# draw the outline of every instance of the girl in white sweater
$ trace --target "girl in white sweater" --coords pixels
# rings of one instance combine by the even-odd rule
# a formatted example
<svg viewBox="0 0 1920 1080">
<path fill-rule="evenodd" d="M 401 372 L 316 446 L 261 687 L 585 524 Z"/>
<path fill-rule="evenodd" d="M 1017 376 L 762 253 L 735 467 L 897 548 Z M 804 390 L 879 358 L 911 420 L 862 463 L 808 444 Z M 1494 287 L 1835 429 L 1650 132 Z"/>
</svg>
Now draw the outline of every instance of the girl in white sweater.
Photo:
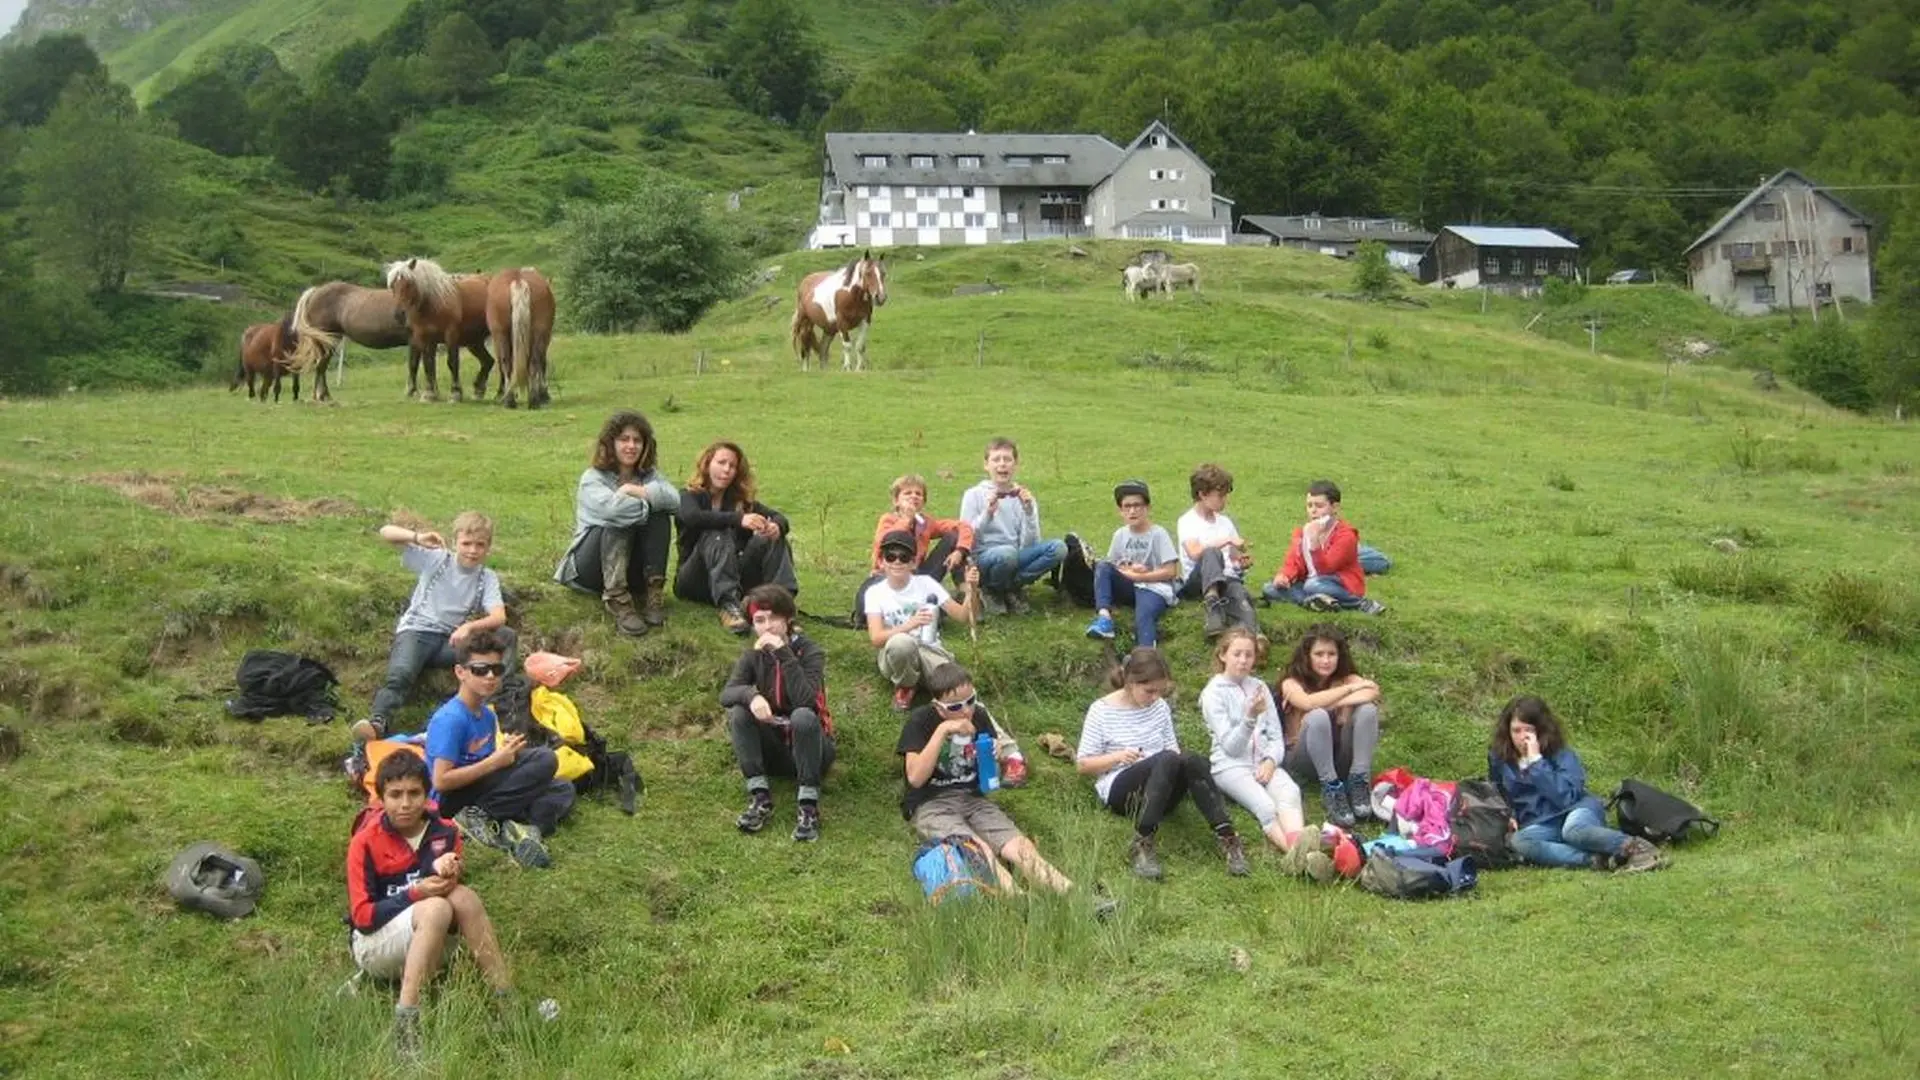
<svg viewBox="0 0 1920 1080">
<path fill-rule="evenodd" d="M 1213 676 L 1200 693 L 1199 706 L 1212 739 L 1211 766 L 1213 781 L 1221 792 L 1255 816 L 1268 840 L 1282 852 L 1293 852 L 1305 827 L 1300 789 L 1281 765 L 1286 750 L 1281 719 L 1268 686 L 1252 673 L 1256 662 L 1256 641 L 1252 632 L 1234 627 L 1221 635 L 1215 647 Z"/>
</svg>

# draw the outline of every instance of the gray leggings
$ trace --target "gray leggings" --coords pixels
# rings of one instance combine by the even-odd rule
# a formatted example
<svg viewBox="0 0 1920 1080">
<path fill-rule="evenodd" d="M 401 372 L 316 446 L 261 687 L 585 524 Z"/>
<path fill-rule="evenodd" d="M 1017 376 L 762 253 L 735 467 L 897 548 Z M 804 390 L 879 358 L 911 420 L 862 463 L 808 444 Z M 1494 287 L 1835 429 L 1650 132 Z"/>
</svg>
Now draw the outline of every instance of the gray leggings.
<svg viewBox="0 0 1920 1080">
<path fill-rule="evenodd" d="M 1303 776 L 1309 767 L 1322 784 L 1338 781 L 1344 777 L 1359 774 L 1371 776 L 1374 753 L 1379 741 L 1379 710 L 1374 703 L 1354 706 L 1347 724 L 1336 724 L 1326 709 L 1312 709 L 1302 717 L 1298 739 L 1285 755 L 1284 766 L 1291 773 Z"/>
<path fill-rule="evenodd" d="M 1302 812 L 1301 791 L 1286 769 L 1276 769 L 1266 785 L 1259 784 L 1251 767 L 1233 765 L 1213 772 L 1214 785 L 1227 797 L 1253 814 L 1263 830 L 1275 824 L 1281 808 L 1290 808 L 1297 818 Z"/>
</svg>

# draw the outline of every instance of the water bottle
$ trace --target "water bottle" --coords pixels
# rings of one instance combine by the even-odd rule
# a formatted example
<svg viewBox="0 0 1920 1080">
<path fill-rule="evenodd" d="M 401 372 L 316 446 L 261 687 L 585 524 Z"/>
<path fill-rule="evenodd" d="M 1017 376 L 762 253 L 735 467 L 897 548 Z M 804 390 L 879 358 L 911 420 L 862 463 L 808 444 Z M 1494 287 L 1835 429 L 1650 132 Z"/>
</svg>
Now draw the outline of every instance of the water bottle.
<svg viewBox="0 0 1920 1080">
<path fill-rule="evenodd" d="M 917 632 L 917 637 L 921 644 L 931 648 L 939 648 L 939 640 L 938 624 L 939 616 L 939 599 L 937 594 L 929 594 L 924 604 L 933 611 L 933 619 L 926 625 L 919 628 Z"/>
<path fill-rule="evenodd" d="M 995 757 L 995 742 L 992 733 L 982 732 L 977 734 L 974 741 L 976 765 L 980 792 L 984 794 L 993 792 L 1001 786 L 998 764 Z"/>
</svg>

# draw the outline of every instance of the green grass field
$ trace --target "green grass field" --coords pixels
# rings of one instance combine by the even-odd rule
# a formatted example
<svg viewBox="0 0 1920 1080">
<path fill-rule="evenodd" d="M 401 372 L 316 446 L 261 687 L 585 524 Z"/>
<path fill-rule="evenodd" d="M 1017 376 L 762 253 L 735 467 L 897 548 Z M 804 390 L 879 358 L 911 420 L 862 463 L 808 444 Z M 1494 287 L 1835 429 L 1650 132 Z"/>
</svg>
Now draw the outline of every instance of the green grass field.
<svg viewBox="0 0 1920 1080">
<path fill-rule="evenodd" d="M 1199 250 L 1204 296 L 1126 305 L 1114 278 L 1132 248 L 1094 244 L 1084 260 L 1051 245 L 896 256 L 866 374 L 799 374 L 784 345 L 792 282 L 833 255 L 787 255 L 773 281 L 681 336 L 562 337 L 553 348 L 555 407 L 538 413 L 403 402 L 400 358 L 355 356 L 336 408 L 255 405 L 218 389 L 0 402 L 1 722 L 24 731 L 26 755 L 0 767 L 0 1076 L 1179 1077 L 1226 1075 L 1906 1075 L 1920 1067 L 1912 886 L 1920 855 L 1915 714 L 1920 713 L 1919 446 L 1910 428 L 1842 415 L 1792 390 L 1760 391 L 1742 365 L 1768 362 L 1711 312 L 1690 313 L 1730 345 L 1724 362 L 1665 367 L 1653 333 L 1600 357 L 1525 329 L 1538 305 L 1423 293 L 1424 309 L 1343 301 L 1346 267 L 1289 251 Z M 1391 608 L 1384 618 L 1343 617 L 1387 697 L 1381 761 L 1449 779 L 1478 773 L 1493 712 L 1514 692 L 1540 692 L 1561 711 L 1601 793 L 1632 774 L 1692 797 L 1727 823 L 1719 840 L 1676 851 L 1669 871 L 1629 878 L 1525 869 L 1486 875 L 1472 898 L 1414 906 L 1288 880 L 1264 857 L 1249 880 L 1228 880 L 1197 815 L 1180 810 L 1163 832 L 1168 881 L 1136 885 L 1122 865 L 1127 832 L 1063 761 L 1036 760 L 1032 785 L 1001 800 L 1069 876 L 1110 886 L 1121 915 L 1095 925 L 1082 902 L 1041 899 L 928 910 L 907 872 L 914 840 L 898 813 L 897 722 L 860 636 L 824 626 L 842 760 L 828 779 L 820 844 L 790 844 L 791 786 L 773 830 L 748 839 L 731 827 L 741 793 L 714 699 L 738 646 L 706 611 L 676 605 L 664 633 L 619 640 L 596 604 L 549 581 L 570 529 L 572 488 L 601 419 L 618 406 L 645 410 L 676 474 L 714 437 L 744 443 L 768 500 L 791 517 L 806 610 L 843 612 L 892 476 L 926 473 L 935 509 L 951 513 L 991 434 L 1017 437 L 1049 531 L 1105 539 L 1117 522 L 1107 491 L 1123 476 L 1148 479 L 1170 527 L 1196 462 L 1220 461 L 1238 478 L 1230 510 L 1270 573 L 1312 478 L 1337 478 L 1350 516 L 1398 565 L 1370 589 Z M 525 996 L 561 1001 L 557 1024 L 494 1022 L 468 964 L 429 994 L 426 1062 L 415 1071 L 390 1060 L 388 994 L 348 996 L 341 858 L 354 805 L 338 773 L 345 728 L 230 721 L 219 706 L 245 649 L 277 646 L 324 658 L 341 676 L 347 715 L 363 714 L 411 581 L 372 530 L 401 514 L 443 524 L 465 507 L 488 510 L 522 639 L 586 657 L 570 689 L 593 725 L 635 751 L 650 791 L 636 819 L 585 800 L 540 874 L 479 852 L 468 875 L 493 912 Z M 1076 733 L 1105 666 L 1077 611 L 1041 587 L 1035 616 L 947 637 L 1016 734 Z M 175 911 L 156 879 L 174 852 L 207 837 L 259 857 L 271 881 L 258 913 L 233 925 Z M 1193 701 L 1209 670 L 1196 604 L 1165 620 L 1183 738 L 1206 746 Z M 1274 607 L 1260 616 L 1276 642 L 1294 638 L 1310 617 Z M 1650 311 L 1683 298 L 1648 289 L 1612 302 Z M 417 722 L 451 683 L 436 680 L 407 711 Z M 1005 293 L 954 297 L 955 285 L 992 279 Z"/>
</svg>

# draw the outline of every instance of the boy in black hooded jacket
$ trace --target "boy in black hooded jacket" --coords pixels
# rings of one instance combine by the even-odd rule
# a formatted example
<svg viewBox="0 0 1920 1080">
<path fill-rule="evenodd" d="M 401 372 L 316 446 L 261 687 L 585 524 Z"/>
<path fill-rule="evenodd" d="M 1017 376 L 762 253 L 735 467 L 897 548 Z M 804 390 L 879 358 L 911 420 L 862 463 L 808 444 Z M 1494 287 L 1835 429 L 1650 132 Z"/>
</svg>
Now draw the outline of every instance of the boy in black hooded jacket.
<svg viewBox="0 0 1920 1080">
<path fill-rule="evenodd" d="M 792 629 L 797 612 L 793 597 L 783 586 L 761 585 L 747 592 L 745 606 L 755 640 L 737 662 L 720 696 L 737 762 L 746 778 L 749 802 L 735 823 L 742 832 L 758 833 L 771 821 L 773 805 L 768 769 L 797 778 L 798 815 L 792 838 L 804 843 L 818 839 L 820 784 L 835 755 L 832 724 L 826 702 L 825 655 L 822 647 Z"/>
</svg>

